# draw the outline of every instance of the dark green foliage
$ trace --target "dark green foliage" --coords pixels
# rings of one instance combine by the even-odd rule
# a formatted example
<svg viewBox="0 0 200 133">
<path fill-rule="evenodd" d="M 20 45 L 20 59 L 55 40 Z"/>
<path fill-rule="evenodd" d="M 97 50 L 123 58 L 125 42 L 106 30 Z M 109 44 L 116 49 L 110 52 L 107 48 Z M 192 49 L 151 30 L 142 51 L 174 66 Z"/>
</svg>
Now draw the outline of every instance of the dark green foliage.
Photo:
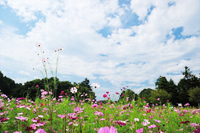
<svg viewBox="0 0 200 133">
<path fill-rule="evenodd" d="M 136 95 L 134 91 L 133 93 L 133 91 L 129 89 L 126 89 L 122 91 L 120 95 L 120 97 L 118 101 L 127 101 L 127 97 L 129 97 L 128 100 L 129 102 L 133 100 L 133 99 L 136 100 L 137 100 L 138 95 L 137 94 Z"/>
<path fill-rule="evenodd" d="M 171 95 L 166 91 L 162 89 L 158 89 L 160 90 L 151 91 L 151 97 L 149 97 L 150 103 L 159 103 L 163 104 L 167 102 L 167 99 L 168 101 L 171 97 Z M 159 101 L 158 99 L 159 97 Z"/>
<path fill-rule="evenodd" d="M 189 102 L 189 96 L 188 92 L 189 90 L 194 88 L 196 87 L 200 87 L 200 83 L 198 77 L 197 77 L 191 73 L 193 72 L 191 71 L 190 70 L 186 65 L 185 70 L 185 71 L 181 73 L 185 76 L 179 81 L 178 86 L 179 102 L 183 103 L 184 104 L 188 102 Z"/>
<path fill-rule="evenodd" d="M 145 100 L 146 102 L 151 103 L 150 99 L 149 99 L 151 96 L 151 91 L 155 91 L 153 89 L 147 88 L 148 89 L 144 89 L 139 93 L 139 97 Z"/>
<path fill-rule="evenodd" d="M 198 87 L 191 89 L 188 91 L 189 95 L 189 100 L 192 104 L 193 102 L 193 105 L 198 106 L 196 105 L 200 104 L 200 88 Z"/>
<path fill-rule="evenodd" d="M 0 72 L 0 90 L 4 93 L 9 96 L 12 96 L 12 93 L 11 93 L 16 86 L 14 81 L 11 79 L 5 76 Z"/>
</svg>

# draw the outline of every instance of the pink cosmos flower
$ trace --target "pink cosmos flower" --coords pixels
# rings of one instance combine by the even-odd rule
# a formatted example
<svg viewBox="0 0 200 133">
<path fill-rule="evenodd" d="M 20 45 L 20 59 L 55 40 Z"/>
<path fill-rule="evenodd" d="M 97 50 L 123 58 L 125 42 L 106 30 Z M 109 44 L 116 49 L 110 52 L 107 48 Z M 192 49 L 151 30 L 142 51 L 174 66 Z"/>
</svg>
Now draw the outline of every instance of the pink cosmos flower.
<svg viewBox="0 0 200 133">
<path fill-rule="evenodd" d="M 37 129 L 36 126 L 36 124 L 31 124 L 30 127 L 35 130 Z"/>
<path fill-rule="evenodd" d="M 5 94 L 1 94 L 1 97 L 6 98 L 7 98 L 7 95 Z"/>
<path fill-rule="evenodd" d="M 150 128 L 148 129 L 154 128 L 157 126 L 154 124 L 147 127 Z"/>
<path fill-rule="evenodd" d="M 68 125 L 72 125 L 73 123 L 74 122 L 69 122 Z"/>
<path fill-rule="evenodd" d="M 101 112 L 95 111 L 94 115 L 103 116 L 105 115 Z"/>
<path fill-rule="evenodd" d="M 14 118 L 18 119 L 22 121 L 27 121 L 29 119 L 27 117 L 19 116 L 20 117 L 16 117 Z"/>
<path fill-rule="evenodd" d="M 192 123 L 190 123 L 191 128 L 192 127 L 195 127 L 200 126 L 200 124 Z"/>
<path fill-rule="evenodd" d="M 102 128 L 98 129 L 98 133 L 117 133 L 117 129 L 112 126 L 110 128 L 106 126 L 107 127 L 100 127 Z"/>
<path fill-rule="evenodd" d="M 143 128 L 141 128 L 137 130 L 136 129 L 136 133 L 143 133 Z"/>
<path fill-rule="evenodd" d="M 120 92 L 116 92 L 117 96 L 119 93 Z"/>
<path fill-rule="evenodd" d="M 62 120 L 65 116 L 66 115 L 58 115 L 58 118 L 59 116 Z"/>
<path fill-rule="evenodd" d="M 139 121 L 139 118 L 134 118 L 134 121 Z"/>
<path fill-rule="evenodd" d="M 189 106 L 191 104 L 187 103 L 183 106 Z"/>
<path fill-rule="evenodd" d="M 108 94 L 109 94 L 109 92 L 105 92 Z"/>
<path fill-rule="evenodd" d="M 40 86 L 38 85 L 34 86 L 37 88 Z"/>
<path fill-rule="evenodd" d="M 155 122 L 160 123 L 162 122 L 159 120 L 154 119 Z"/>
<path fill-rule="evenodd" d="M 126 122 L 124 121 L 114 121 L 121 126 L 126 126 Z"/>
<path fill-rule="evenodd" d="M 34 133 L 47 133 L 45 130 L 40 128 L 41 129 L 39 129 Z"/>
<path fill-rule="evenodd" d="M 129 101 L 129 97 L 127 97 L 126 100 Z"/>
<path fill-rule="evenodd" d="M 104 94 L 103 97 L 106 98 L 107 98 L 107 94 Z"/>
<path fill-rule="evenodd" d="M 161 98 L 157 98 L 157 101 L 161 100 L 159 99 Z"/>
<path fill-rule="evenodd" d="M 95 108 L 93 107 L 98 107 L 98 105 L 97 104 L 93 104 L 92 107 Z"/>
<path fill-rule="evenodd" d="M 82 110 L 84 109 L 77 107 L 75 109 L 74 107 L 74 112 L 80 113 L 84 111 Z"/>
</svg>

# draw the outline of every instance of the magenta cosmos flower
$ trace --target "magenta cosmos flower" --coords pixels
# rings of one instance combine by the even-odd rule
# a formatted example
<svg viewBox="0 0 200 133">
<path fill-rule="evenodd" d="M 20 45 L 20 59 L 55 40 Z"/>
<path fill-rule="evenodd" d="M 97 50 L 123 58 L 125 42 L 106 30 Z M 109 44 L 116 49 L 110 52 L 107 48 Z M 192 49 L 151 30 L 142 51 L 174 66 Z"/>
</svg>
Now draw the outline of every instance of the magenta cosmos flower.
<svg viewBox="0 0 200 133">
<path fill-rule="evenodd" d="M 98 104 L 93 104 L 92 107 L 95 108 L 93 107 L 98 107 Z"/>
<path fill-rule="evenodd" d="M 137 130 L 136 129 L 136 133 L 143 133 L 143 128 L 141 128 Z"/>
<path fill-rule="evenodd" d="M 39 129 L 34 133 L 47 133 L 45 130 L 40 128 L 41 129 Z"/>
<path fill-rule="evenodd" d="M 110 128 L 106 126 L 107 127 L 100 127 L 102 128 L 98 129 L 98 133 L 117 133 L 117 129 L 112 126 Z"/>
<path fill-rule="evenodd" d="M 106 98 L 107 98 L 107 94 L 104 94 L 103 97 Z"/>
</svg>

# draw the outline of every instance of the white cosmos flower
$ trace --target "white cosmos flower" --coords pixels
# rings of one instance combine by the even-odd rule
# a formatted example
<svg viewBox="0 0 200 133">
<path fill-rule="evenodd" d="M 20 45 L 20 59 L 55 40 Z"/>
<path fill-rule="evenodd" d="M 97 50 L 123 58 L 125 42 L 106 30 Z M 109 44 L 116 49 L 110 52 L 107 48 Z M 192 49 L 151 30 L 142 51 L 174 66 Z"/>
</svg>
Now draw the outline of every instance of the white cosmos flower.
<svg viewBox="0 0 200 133">
<path fill-rule="evenodd" d="M 75 87 L 73 87 L 70 89 L 71 93 L 77 93 L 77 88 Z"/>
<path fill-rule="evenodd" d="M 37 47 L 41 47 L 42 44 L 38 42 L 36 45 Z"/>
<path fill-rule="evenodd" d="M 96 83 L 92 83 L 91 86 L 95 88 L 99 88 L 100 86 L 100 84 Z"/>
</svg>

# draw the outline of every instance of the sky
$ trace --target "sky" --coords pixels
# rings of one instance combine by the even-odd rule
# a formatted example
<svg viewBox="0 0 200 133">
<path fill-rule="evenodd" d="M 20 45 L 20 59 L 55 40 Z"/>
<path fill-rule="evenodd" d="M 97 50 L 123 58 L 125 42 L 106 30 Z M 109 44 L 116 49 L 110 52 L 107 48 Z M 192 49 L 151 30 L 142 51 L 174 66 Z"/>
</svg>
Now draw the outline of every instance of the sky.
<svg viewBox="0 0 200 133">
<path fill-rule="evenodd" d="M 121 92 L 122 88 L 127 86 L 136 93 L 139 93 L 142 89 L 147 88 L 155 89 L 155 81 L 161 76 L 165 76 L 168 80 L 173 79 L 176 84 L 183 78 L 182 72 L 185 66 L 189 67 L 193 74 L 199 77 L 200 69 L 200 0 L 33 0 L 0 0 L 0 70 L 6 76 L 18 83 L 22 83 L 43 77 L 40 71 L 43 71 L 42 62 L 40 50 L 36 45 L 38 42 L 42 44 L 41 48 L 44 53 L 44 57 L 48 59 L 55 74 L 56 67 L 57 53 L 55 49 L 63 48 L 63 51 L 59 51 L 59 55 L 57 73 L 60 81 L 81 82 L 87 77 L 91 83 L 96 82 L 102 86 L 94 90 L 98 99 L 103 99 L 103 95 L 107 91 L 111 92 L 111 97 L 115 99 L 118 96 L 114 96 L 115 92 Z M 48 68 L 48 76 L 52 77 Z"/>
</svg>

